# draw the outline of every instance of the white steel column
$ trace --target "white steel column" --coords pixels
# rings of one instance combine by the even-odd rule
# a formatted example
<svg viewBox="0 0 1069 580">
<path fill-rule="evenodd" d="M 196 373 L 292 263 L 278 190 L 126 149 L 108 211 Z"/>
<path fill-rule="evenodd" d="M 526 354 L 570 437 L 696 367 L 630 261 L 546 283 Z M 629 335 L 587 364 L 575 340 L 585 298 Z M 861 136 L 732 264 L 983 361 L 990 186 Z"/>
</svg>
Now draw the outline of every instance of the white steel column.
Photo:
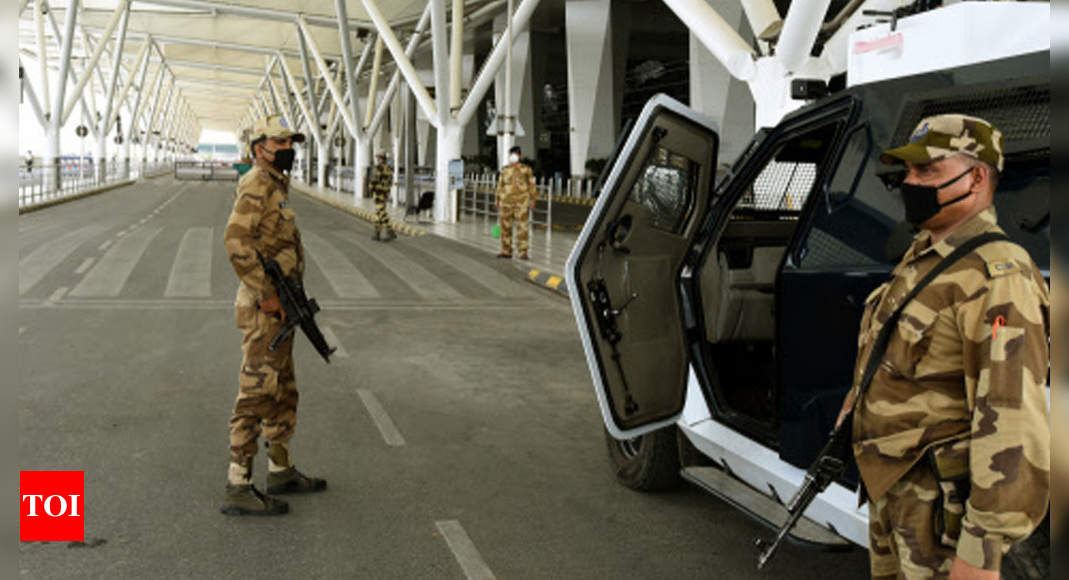
<svg viewBox="0 0 1069 580">
<path fill-rule="evenodd" d="M 66 93 L 67 79 L 70 69 L 70 60 L 75 30 L 78 0 L 71 0 L 66 14 L 60 54 L 60 68 L 56 90 L 53 99 L 51 117 L 46 128 L 46 142 L 45 163 L 51 167 L 45 174 L 44 191 L 60 191 L 61 170 L 60 165 L 60 131 L 64 124 L 63 106 Z"/>
<path fill-rule="evenodd" d="M 586 174 L 585 164 L 589 159 L 607 157 L 612 153 L 618 119 L 613 92 L 613 63 L 611 24 L 611 0 L 566 0 L 566 17 L 570 159 L 570 170 L 573 177 L 582 177 Z"/>
<path fill-rule="evenodd" d="M 115 42 L 115 48 L 113 56 L 113 63 L 105 99 L 105 111 L 100 124 L 100 131 L 97 136 L 95 153 L 96 161 L 95 167 L 96 171 L 96 179 L 98 183 L 103 183 L 107 174 L 107 140 L 108 124 L 113 110 L 118 108 L 115 104 L 115 94 L 120 71 L 129 17 L 129 4 L 127 0 L 121 14 L 118 33 Z M 98 49 L 104 47 L 109 40 L 108 36 L 100 39 Z"/>
<path fill-rule="evenodd" d="M 499 71 L 495 78 L 495 103 L 497 107 L 496 125 L 498 134 L 497 143 L 498 165 L 505 165 L 508 151 L 514 144 L 519 144 L 526 155 L 531 155 L 535 152 L 533 87 L 531 80 L 530 35 L 528 30 L 513 34 L 513 47 L 510 58 L 506 57 L 505 70 Z M 495 20 L 494 25 L 495 32 L 500 32 L 501 38 L 507 38 L 507 26 L 503 16 Z M 511 63 L 511 75 L 507 74 L 509 70 L 509 63 Z"/>
<path fill-rule="evenodd" d="M 696 36 L 691 32 L 689 44 L 690 106 L 719 123 L 719 160 L 724 163 L 731 163 L 748 144 L 754 132 L 754 103 L 746 83 L 734 78 L 718 59 L 710 53 Z M 724 18 L 726 22 L 740 32 L 743 38 L 750 38 L 749 18 L 744 18 L 743 7 L 735 0 L 707 0 Z"/>
</svg>

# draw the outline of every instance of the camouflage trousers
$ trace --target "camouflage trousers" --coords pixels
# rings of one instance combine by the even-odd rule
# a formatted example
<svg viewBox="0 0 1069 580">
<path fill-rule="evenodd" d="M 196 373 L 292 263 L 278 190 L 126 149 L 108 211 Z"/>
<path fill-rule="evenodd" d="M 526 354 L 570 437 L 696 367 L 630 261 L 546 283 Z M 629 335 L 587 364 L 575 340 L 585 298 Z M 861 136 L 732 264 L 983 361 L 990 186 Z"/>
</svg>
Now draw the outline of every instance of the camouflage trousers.
<svg viewBox="0 0 1069 580">
<path fill-rule="evenodd" d="M 528 218 L 529 214 L 527 205 L 501 204 L 500 208 L 501 230 L 500 234 L 502 253 L 512 254 L 512 233 L 513 225 L 515 223 L 519 254 L 527 253 L 529 246 L 529 239 L 530 235 Z"/>
<path fill-rule="evenodd" d="M 375 212 L 375 216 L 374 223 L 376 232 L 381 232 L 384 228 L 388 230 L 392 230 L 392 224 L 386 209 L 386 204 L 387 200 L 385 195 L 375 194 L 374 198 Z"/>
<path fill-rule="evenodd" d="M 243 357 L 239 378 L 239 390 L 230 422 L 230 461 L 244 465 L 257 453 L 257 437 L 262 433 L 269 443 L 284 443 L 293 436 L 299 397 L 296 384 L 292 355 L 293 335 L 281 343 L 276 351 L 270 351 L 268 345 L 281 328 L 281 321 L 260 311 L 255 305 L 237 305 L 236 310 L 237 327 L 243 332 L 242 348 Z"/>
<path fill-rule="evenodd" d="M 938 482 L 926 463 L 922 461 L 890 488 L 888 492 L 878 500 L 869 502 L 870 567 L 873 580 L 911 580 L 947 578 L 957 550 L 941 544 L 935 530 L 935 510 L 942 509 Z"/>
</svg>

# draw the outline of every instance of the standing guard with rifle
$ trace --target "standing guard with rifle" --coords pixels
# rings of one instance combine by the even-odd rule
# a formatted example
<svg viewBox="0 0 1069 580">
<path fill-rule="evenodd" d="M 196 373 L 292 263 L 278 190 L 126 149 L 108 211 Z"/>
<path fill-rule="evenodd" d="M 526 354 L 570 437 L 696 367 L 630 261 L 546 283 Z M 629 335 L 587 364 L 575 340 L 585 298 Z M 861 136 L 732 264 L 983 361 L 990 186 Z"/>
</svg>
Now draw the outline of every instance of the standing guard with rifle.
<svg viewBox="0 0 1069 580">
<path fill-rule="evenodd" d="M 292 354 L 294 328 L 299 325 L 326 360 L 330 352 L 312 317 L 319 307 L 305 296 L 301 282 L 306 264 L 293 209 L 289 206 L 288 175 L 294 160 L 293 143 L 304 142 L 304 136 L 291 130 L 283 117 L 274 114 L 256 123 L 252 131 L 250 147 L 256 163 L 239 181 L 234 207 L 223 236 L 227 255 L 240 280 L 235 305 L 236 322 L 243 335 L 242 346 L 243 356 L 236 402 L 230 422 L 230 459 L 223 513 L 231 515 L 274 515 L 288 512 L 288 503 L 257 491 L 252 482 L 252 462 L 257 450 L 257 439 L 262 430 L 268 446 L 267 494 L 322 491 L 326 488 L 326 480 L 306 476 L 295 469 L 288 445 L 294 432 L 298 399 Z"/>
<path fill-rule="evenodd" d="M 949 114 L 922 119 L 906 145 L 883 152 L 881 162 L 904 165 L 904 179 L 900 187 L 908 221 L 921 230 L 890 278 L 867 298 L 861 324 L 854 385 L 845 400 L 829 444 L 807 474 L 806 483 L 789 505 L 794 520 L 829 482 L 841 474 L 851 447 L 863 481 L 861 499 L 869 502 L 871 576 L 876 579 L 998 580 L 1002 557 L 1015 542 L 1025 540 L 1046 516 L 1049 495 L 1050 437 L 1046 389 L 1049 365 L 1049 287 L 1026 250 L 1009 241 L 998 225 L 993 199 L 1003 162 L 1002 133 L 980 118 Z M 772 554 L 766 549 L 761 564 Z"/>
</svg>

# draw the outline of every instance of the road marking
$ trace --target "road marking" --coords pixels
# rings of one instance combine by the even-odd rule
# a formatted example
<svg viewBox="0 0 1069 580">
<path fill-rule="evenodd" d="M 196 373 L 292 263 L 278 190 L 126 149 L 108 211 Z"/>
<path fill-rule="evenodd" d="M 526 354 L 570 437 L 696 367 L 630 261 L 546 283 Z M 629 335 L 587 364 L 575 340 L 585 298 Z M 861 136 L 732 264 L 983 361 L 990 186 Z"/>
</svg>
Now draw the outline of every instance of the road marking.
<svg viewBox="0 0 1069 580">
<path fill-rule="evenodd" d="M 95 261 L 95 257 L 89 257 L 75 270 L 75 274 L 80 275 L 84 274 Z"/>
<path fill-rule="evenodd" d="M 374 260 L 399 277 L 408 287 L 421 296 L 428 298 L 460 298 L 461 294 L 451 286 L 397 249 L 388 246 L 384 243 L 375 244 L 370 240 L 366 240 L 351 232 L 347 232 L 340 236 L 361 248 Z"/>
<path fill-rule="evenodd" d="M 24 327 L 20 327 L 18 333 L 20 337 L 26 330 L 26 328 Z"/>
<path fill-rule="evenodd" d="M 103 227 L 93 225 L 61 236 L 43 244 L 31 252 L 19 261 L 19 295 L 25 294 L 45 276 L 71 255 L 85 242 L 102 231 Z"/>
<path fill-rule="evenodd" d="M 98 247 L 99 252 L 100 251 L 105 251 L 113 244 L 114 240 L 108 240 L 104 242 Z"/>
<path fill-rule="evenodd" d="M 211 293 L 211 280 L 213 227 L 193 227 L 186 231 L 180 243 L 165 292 L 165 297 L 209 297 Z"/>
<path fill-rule="evenodd" d="M 473 280 L 500 296 L 514 296 L 520 292 L 518 283 L 511 278 L 482 262 L 454 252 L 443 247 L 437 247 L 431 257 L 446 263 L 459 270 Z M 412 246 L 416 251 L 425 251 L 422 249 L 418 249 Z"/>
<path fill-rule="evenodd" d="M 372 419 L 375 423 L 387 445 L 395 447 L 403 446 L 406 442 L 381 404 L 371 391 L 364 389 L 358 389 L 357 392 Z"/>
<path fill-rule="evenodd" d="M 336 295 L 341 298 L 364 298 L 381 296 L 364 274 L 357 269 L 342 252 L 324 239 L 312 233 L 301 234 L 307 254 L 322 272 L 330 284 Z"/>
<path fill-rule="evenodd" d="M 114 297 L 120 294 L 130 275 L 151 242 L 164 229 L 161 227 L 149 229 L 141 229 L 121 241 L 105 254 L 74 289 L 71 294 L 75 297 L 86 297 L 93 296 Z"/>
<path fill-rule="evenodd" d="M 339 358 L 350 358 L 350 356 L 332 330 L 330 326 L 324 326 L 322 329 L 322 333 L 327 342 L 328 346 L 335 347 L 336 349 L 333 355 Z"/>
<path fill-rule="evenodd" d="M 496 578 L 466 532 L 457 520 L 436 521 L 436 527 L 442 535 L 468 580 L 495 580 Z"/>
<path fill-rule="evenodd" d="M 44 302 L 47 304 L 53 304 L 57 302 L 62 299 L 64 295 L 68 292 L 69 288 L 65 286 L 63 286 L 54 291 L 52 295 Z"/>
</svg>

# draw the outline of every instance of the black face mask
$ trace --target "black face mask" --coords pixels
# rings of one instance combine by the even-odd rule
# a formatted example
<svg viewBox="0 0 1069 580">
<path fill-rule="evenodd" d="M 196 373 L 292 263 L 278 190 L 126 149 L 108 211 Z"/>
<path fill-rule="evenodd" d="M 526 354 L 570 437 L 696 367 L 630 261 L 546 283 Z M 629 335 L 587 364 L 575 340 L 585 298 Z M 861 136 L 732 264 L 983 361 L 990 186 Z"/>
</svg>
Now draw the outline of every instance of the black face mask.
<svg viewBox="0 0 1069 580">
<path fill-rule="evenodd" d="M 972 195 L 972 190 L 941 205 L 938 200 L 938 191 L 953 184 L 972 171 L 971 168 L 960 175 L 938 186 L 932 186 L 903 183 L 899 186 L 905 206 L 906 220 L 911 224 L 918 227 L 939 213 L 943 208 L 962 200 Z"/>
<path fill-rule="evenodd" d="M 295 150 L 291 149 L 280 149 L 275 151 L 274 152 L 274 159 L 272 162 L 273 167 L 280 172 L 287 172 L 291 170 L 295 159 Z"/>
</svg>

